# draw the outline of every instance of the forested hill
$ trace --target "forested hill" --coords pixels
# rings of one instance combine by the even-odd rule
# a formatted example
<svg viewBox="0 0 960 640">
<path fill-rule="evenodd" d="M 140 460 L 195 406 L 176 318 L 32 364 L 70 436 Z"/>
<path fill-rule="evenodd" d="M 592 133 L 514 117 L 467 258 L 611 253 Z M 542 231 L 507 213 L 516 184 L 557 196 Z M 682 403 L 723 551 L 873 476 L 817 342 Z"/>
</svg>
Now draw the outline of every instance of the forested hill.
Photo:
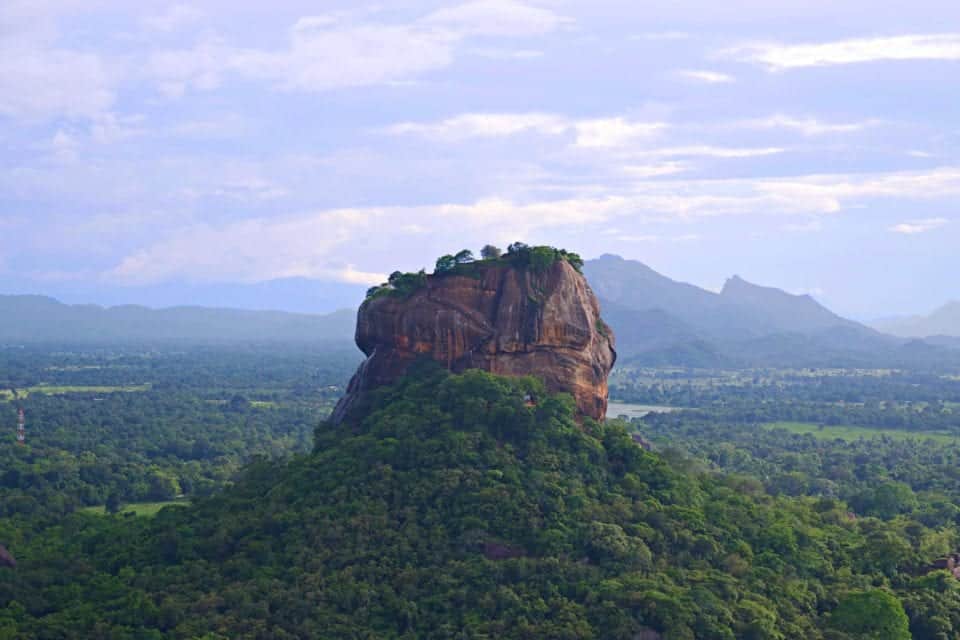
<svg viewBox="0 0 960 640">
<path fill-rule="evenodd" d="M 0 636 L 15 638 L 278 638 L 495 638 L 719 640 L 852 639 L 910 640 L 904 602 L 955 605 L 960 597 L 955 581 L 944 572 L 924 576 L 926 540 L 938 532 L 913 521 L 907 528 L 916 552 L 891 554 L 892 524 L 872 518 L 852 518 L 839 500 L 773 497 L 747 478 L 706 474 L 640 449 L 619 421 L 577 423 L 570 396 L 550 396 L 534 378 L 503 378 L 475 370 L 458 375 L 427 368 L 374 392 L 365 410 L 339 426 L 321 425 L 313 454 L 286 463 L 256 463 L 231 489 L 189 507 L 165 509 L 153 520 L 77 515 L 17 547 L 18 568 L 0 575 Z"/>
<path fill-rule="evenodd" d="M 43 296 L 0 296 L 0 343 L 56 342 L 61 343 L 105 343 L 210 342 L 214 343 L 245 342 L 292 342 L 351 341 L 354 332 L 355 310 L 344 310 L 325 315 L 296 314 L 273 311 L 260 311 L 195 307 L 178 307 L 159 309 L 136 306 L 103 307 L 92 305 L 67 305 Z"/>
</svg>

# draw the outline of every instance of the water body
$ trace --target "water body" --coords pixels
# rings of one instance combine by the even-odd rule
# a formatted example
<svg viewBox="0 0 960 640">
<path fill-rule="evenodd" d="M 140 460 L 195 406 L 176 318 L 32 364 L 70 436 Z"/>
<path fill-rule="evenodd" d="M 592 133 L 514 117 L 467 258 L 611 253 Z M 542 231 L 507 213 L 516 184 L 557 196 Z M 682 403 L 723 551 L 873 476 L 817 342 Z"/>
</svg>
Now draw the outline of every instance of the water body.
<svg viewBox="0 0 960 640">
<path fill-rule="evenodd" d="M 648 414 L 657 412 L 666 413 L 677 411 L 682 409 L 681 407 L 661 406 L 613 402 L 609 402 L 606 415 L 609 418 L 615 418 L 625 414 L 629 419 L 638 418 L 642 418 Z"/>
</svg>

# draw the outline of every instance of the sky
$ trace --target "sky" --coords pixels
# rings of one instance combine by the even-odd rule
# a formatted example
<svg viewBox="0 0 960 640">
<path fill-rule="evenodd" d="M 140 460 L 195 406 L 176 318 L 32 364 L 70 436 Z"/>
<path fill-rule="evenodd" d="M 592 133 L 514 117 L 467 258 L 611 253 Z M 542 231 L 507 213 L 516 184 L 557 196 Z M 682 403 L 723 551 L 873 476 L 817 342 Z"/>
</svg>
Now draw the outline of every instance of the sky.
<svg viewBox="0 0 960 640">
<path fill-rule="evenodd" d="M 860 319 L 928 311 L 960 295 L 960 107 L 960 4 L 954 2 L 778 1 L 477 0 L 461 2 L 224 1 L 176 3 L 99 0 L 4 0 L 0 13 L 0 292 L 53 293 L 71 301 L 150 302 L 151 292 L 195 292 L 285 278 L 315 278 L 333 286 L 378 284 L 390 271 L 429 268 L 441 253 L 518 240 L 564 247 L 589 258 L 610 252 L 642 261 L 667 276 L 717 290 L 729 275 L 813 296 L 839 313 Z"/>
</svg>

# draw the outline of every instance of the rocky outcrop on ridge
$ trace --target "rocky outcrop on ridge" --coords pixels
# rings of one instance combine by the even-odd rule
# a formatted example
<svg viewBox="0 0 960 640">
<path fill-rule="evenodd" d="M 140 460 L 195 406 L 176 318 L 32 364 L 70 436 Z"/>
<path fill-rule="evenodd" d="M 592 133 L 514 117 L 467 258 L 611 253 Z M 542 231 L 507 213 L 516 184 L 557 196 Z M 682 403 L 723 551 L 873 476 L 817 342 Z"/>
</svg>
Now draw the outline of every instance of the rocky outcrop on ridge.
<svg viewBox="0 0 960 640">
<path fill-rule="evenodd" d="M 366 356 L 332 415 L 333 422 L 342 422 L 363 392 L 394 382 L 417 360 L 428 356 L 455 373 L 476 367 L 495 374 L 512 376 L 533 375 L 543 379 L 549 391 L 572 393 L 579 413 L 601 421 L 605 416 L 608 394 L 607 377 L 615 361 L 614 335 L 600 317 L 599 304 L 583 275 L 567 261 L 560 258 L 544 268 L 520 267 L 503 260 L 480 261 L 453 273 L 421 276 L 423 285 L 403 295 L 380 295 L 367 299 L 358 311 L 356 343 Z"/>
</svg>

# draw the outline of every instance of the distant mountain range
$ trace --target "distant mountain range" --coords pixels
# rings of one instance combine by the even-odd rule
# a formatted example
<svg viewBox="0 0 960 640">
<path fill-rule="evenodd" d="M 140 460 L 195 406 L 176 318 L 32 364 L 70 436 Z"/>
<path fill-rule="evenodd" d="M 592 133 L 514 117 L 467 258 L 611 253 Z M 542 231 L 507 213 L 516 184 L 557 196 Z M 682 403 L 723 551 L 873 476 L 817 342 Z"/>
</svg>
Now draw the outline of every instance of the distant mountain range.
<svg viewBox="0 0 960 640">
<path fill-rule="evenodd" d="M 960 367 L 960 303 L 952 303 L 927 318 L 905 318 L 872 328 L 837 315 L 807 295 L 793 295 L 779 289 L 752 284 L 734 275 L 718 293 L 668 278 L 640 262 L 611 255 L 585 262 L 584 273 L 601 302 L 603 317 L 615 331 L 620 364 L 714 367 L 772 366 L 815 367 Z M 240 306 L 324 309 L 342 299 L 352 308 L 322 315 L 273 311 L 185 306 L 156 309 L 131 305 L 109 307 L 63 304 L 50 297 L 28 295 L 0 296 L 0 343 L 43 342 L 334 342 L 353 343 L 357 305 L 362 298 L 362 288 L 303 279 L 291 279 L 253 285 L 216 286 L 214 300 L 231 300 Z M 205 303 L 212 298 L 198 290 L 196 299 Z"/>
<path fill-rule="evenodd" d="M 585 263 L 584 270 L 589 282 L 600 299 L 603 315 L 615 331 L 621 362 L 655 365 L 718 366 L 851 366 L 868 367 L 927 366 L 960 362 L 960 353 L 948 348 L 956 345 L 943 341 L 937 343 L 897 338 L 837 315 L 808 295 L 793 295 L 779 289 L 752 284 L 736 276 L 728 279 L 720 294 L 667 278 L 640 262 L 609 255 Z"/>
<path fill-rule="evenodd" d="M 928 315 L 924 316 L 911 316 L 881 320 L 871 323 L 875 328 L 889 334 L 903 337 L 922 338 L 939 336 L 960 338 L 960 301 L 951 301 Z"/>
<path fill-rule="evenodd" d="M 95 282 L 82 282 L 42 283 L 23 281 L 4 283 L 3 294 L 32 294 L 41 293 L 68 304 L 97 304 L 103 306 L 141 305 L 152 308 L 195 306 L 236 309 L 285 311 L 294 313 L 313 314 L 329 313 L 346 308 L 356 308 L 364 298 L 368 286 L 298 277 L 289 277 L 251 283 L 196 283 L 176 281 L 150 285 L 117 287 Z"/>
<path fill-rule="evenodd" d="M 314 315 L 269 311 L 260 311 L 199 307 L 176 307 L 157 309 L 131 305 L 108 307 L 89 305 L 66 305 L 50 297 L 27 295 L 0 295 L 0 342 L 9 343 L 53 342 L 66 343 L 130 343 L 196 342 L 211 343 L 244 342 L 346 342 L 352 340 L 355 327 L 356 311 L 344 310 L 324 315 Z"/>
</svg>

